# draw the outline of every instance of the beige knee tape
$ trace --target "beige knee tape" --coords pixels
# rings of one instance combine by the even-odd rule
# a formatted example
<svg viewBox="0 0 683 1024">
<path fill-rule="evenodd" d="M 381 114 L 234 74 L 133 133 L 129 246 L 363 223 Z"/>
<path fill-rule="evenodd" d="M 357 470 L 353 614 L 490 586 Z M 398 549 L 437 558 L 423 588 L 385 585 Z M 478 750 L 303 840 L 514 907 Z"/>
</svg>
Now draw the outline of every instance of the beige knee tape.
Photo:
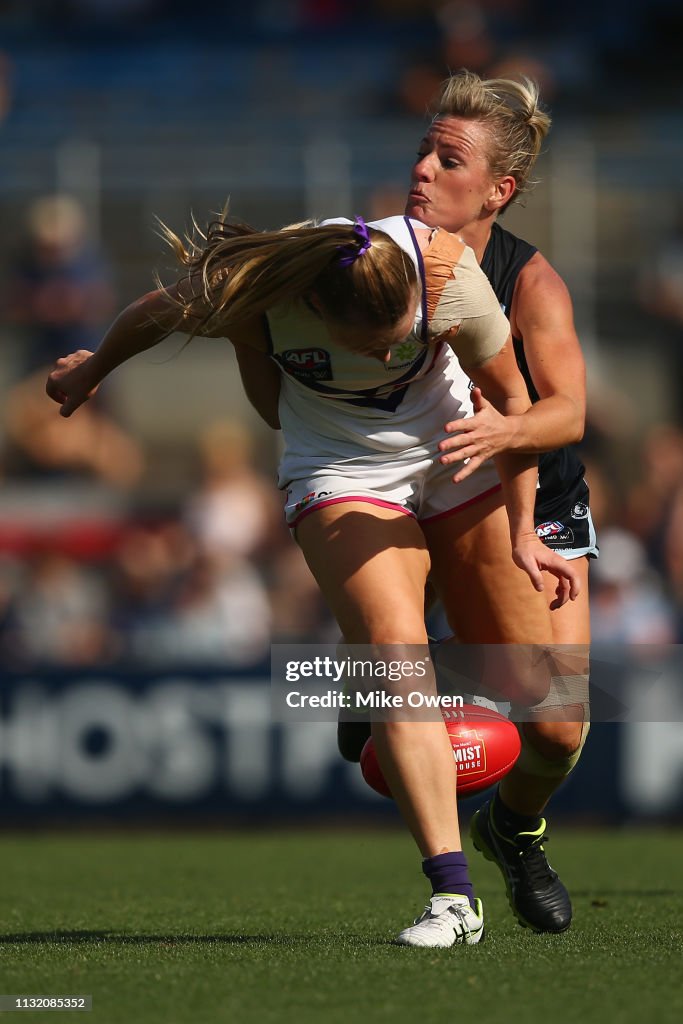
<svg viewBox="0 0 683 1024">
<path fill-rule="evenodd" d="M 510 717 L 516 722 L 521 740 L 521 750 L 516 766 L 525 773 L 546 778 L 562 778 L 568 775 L 578 762 L 590 728 L 590 717 L 587 673 L 578 675 L 553 677 L 550 692 L 543 702 L 531 708 L 513 707 Z M 582 722 L 580 742 L 576 749 L 564 758 L 550 760 L 533 747 L 523 728 L 524 722 Z"/>
<path fill-rule="evenodd" d="M 580 758 L 590 727 L 590 722 L 584 722 L 582 726 L 580 744 L 574 752 L 565 758 L 550 760 L 537 751 L 530 743 L 523 730 L 523 723 L 516 723 L 521 739 L 521 751 L 515 766 L 527 774 L 547 778 L 563 778 L 570 774 Z"/>
</svg>

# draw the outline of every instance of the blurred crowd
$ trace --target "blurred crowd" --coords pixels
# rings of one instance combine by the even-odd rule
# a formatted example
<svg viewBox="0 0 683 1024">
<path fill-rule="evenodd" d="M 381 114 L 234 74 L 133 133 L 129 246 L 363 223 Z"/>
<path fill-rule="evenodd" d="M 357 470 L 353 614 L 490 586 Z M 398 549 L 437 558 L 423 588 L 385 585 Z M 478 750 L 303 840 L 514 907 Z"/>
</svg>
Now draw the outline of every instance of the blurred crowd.
<svg viewBox="0 0 683 1024">
<path fill-rule="evenodd" d="M 250 426 L 228 416 L 207 423 L 195 439 L 190 485 L 172 506 L 153 511 L 139 500 L 146 469 L 156 454 L 128 432 L 116 411 L 98 396 L 66 422 L 44 393 L 45 376 L 52 361 L 67 350 L 95 344 L 116 302 L 115 287 L 106 261 L 89 239 L 82 209 L 70 197 L 49 196 L 37 199 L 28 210 L 25 239 L 17 252 L 4 291 L 0 319 L 22 356 L 3 405 L 1 462 L 6 496 L 0 516 L 0 655 L 6 667 L 25 669 L 44 664 L 77 667 L 111 664 L 245 666 L 266 660 L 271 642 L 335 641 L 336 630 L 300 553 L 283 524 L 282 496 L 258 459 Z M 592 572 L 594 638 L 598 641 L 663 644 L 683 641 L 683 429 L 671 424 L 655 425 L 640 435 L 618 395 L 612 417 L 604 400 L 591 414 L 583 447 L 602 553 Z M 673 272 L 664 283 L 670 302 L 657 304 L 658 315 L 680 321 L 683 281 Z M 656 281 L 644 281 L 644 292 L 652 302 Z"/>
<path fill-rule="evenodd" d="M 210 424 L 198 439 L 198 484 L 174 513 L 152 518 L 137 512 L 133 485 L 113 516 L 109 502 L 101 509 L 79 509 L 76 502 L 46 520 L 24 505 L 16 522 L 7 510 L 3 514 L 0 548 L 0 655 L 6 668 L 25 669 L 46 663 L 72 667 L 123 663 L 146 667 L 176 665 L 246 666 L 267 659 L 270 642 L 334 642 L 337 632 L 299 551 L 282 524 L 282 498 L 271 481 L 254 467 L 249 434 L 241 423 L 227 419 Z M 621 643 L 667 644 L 683 641 L 683 430 L 664 425 L 649 432 L 633 455 L 633 478 L 623 487 L 616 482 L 609 462 L 594 453 L 586 460 L 601 550 L 600 558 L 593 563 L 591 584 L 594 640 Z M 24 491 L 39 502 L 41 491 Z"/>
<path fill-rule="evenodd" d="M 247 666 L 267 658 L 270 642 L 335 641 L 338 634 L 300 553 L 283 524 L 282 499 L 271 476 L 279 444 L 276 434 L 266 456 L 247 422 L 227 412 L 201 426 L 181 477 L 188 484 L 155 509 L 144 486 L 159 454 L 151 440 L 134 432 L 111 392 L 97 397 L 68 422 L 44 394 L 44 378 L 53 359 L 77 348 L 93 348 L 122 297 L 116 278 L 121 269 L 97 242 L 87 208 L 71 194 L 36 195 L 22 205 L 22 235 L 12 250 L 6 242 L 0 300 L 0 379 L 5 391 L 0 418 L 0 474 L 5 496 L 0 508 L 0 658 L 15 670 L 45 664 L 75 667 L 113 664 Z M 672 0 L 630 3 L 576 1 L 568 20 L 565 8 L 531 0 L 297 0 L 291 3 L 256 0 L 246 9 L 208 2 L 197 20 L 176 0 L 9 0 L 0 10 L 7 52 L 0 52 L 0 131 L 14 113 L 14 147 L 31 134 L 29 90 L 11 41 L 52 45 L 66 29 L 71 46 L 87 36 L 124 41 L 141 37 L 185 39 L 184 33 L 224 32 L 226 41 L 264 39 L 271 74 L 274 41 L 295 39 L 315 53 L 317 39 L 349 40 L 349 69 L 354 66 L 355 43 L 396 41 L 385 75 L 370 82 L 367 61 L 343 85 L 361 84 L 363 116 L 421 118 L 447 69 L 466 66 L 488 77 L 522 71 L 537 79 L 548 105 L 642 102 L 654 88 L 676 105 L 671 86 L 680 62 L 673 48 L 682 11 Z M 596 388 L 591 399 L 584 453 L 602 556 L 592 566 L 593 630 L 596 641 L 657 644 L 683 642 L 683 401 L 679 395 L 676 422 L 633 416 L 634 399 Z M 676 380 L 683 379 L 683 202 L 629 297 L 648 333 L 648 353 L 658 352 Z M 376 217 L 397 211 L 404 195 L 390 184 L 376 193 Z M 266 103 L 274 103 L 273 78 L 266 76 Z M 2 199 L 13 212 L 21 205 L 10 193 Z"/>
<path fill-rule="evenodd" d="M 251 434 L 240 421 L 227 419 L 209 423 L 197 439 L 195 487 L 175 508 L 153 513 L 137 504 L 135 483 L 117 479 L 94 464 L 72 475 L 68 456 L 58 477 L 52 456 L 47 478 L 35 464 L 30 477 L 22 476 L 18 510 L 5 509 L 0 522 L 0 655 L 5 666 L 18 670 L 42 664 L 73 666 L 120 664 L 137 666 L 228 665 L 232 667 L 256 664 L 269 657 L 270 643 L 333 639 L 332 624 L 303 558 L 284 527 L 280 508 L 282 500 L 273 482 L 253 466 Z M 47 511 L 40 506 L 55 487 L 68 500 Z M 54 406 L 50 410 L 58 430 L 62 426 Z"/>
<path fill-rule="evenodd" d="M 393 40 L 396 46 L 398 86 L 387 95 L 380 90 L 375 101 L 399 112 L 422 114 L 443 77 L 444 68 L 468 67 L 490 77 L 521 68 L 538 80 L 548 101 L 590 98 L 595 106 L 609 97 L 641 103 L 654 87 L 663 90 L 679 81 L 677 43 L 683 17 L 678 0 L 633 0 L 628 5 L 612 0 L 574 0 L 569 18 L 565 7 L 538 0 L 286 0 L 255 0 L 248 7 L 207 0 L 191 19 L 182 0 L 5 0 L 0 9 L 0 26 L 10 38 L 109 39 L 116 43 L 133 38 L 160 39 L 180 34 L 186 41 L 220 34 L 226 44 L 258 41 L 267 45 L 300 40 L 312 46 L 326 37 L 360 43 Z M 353 69 L 362 79 L 364 69 Z"/>
</svg>

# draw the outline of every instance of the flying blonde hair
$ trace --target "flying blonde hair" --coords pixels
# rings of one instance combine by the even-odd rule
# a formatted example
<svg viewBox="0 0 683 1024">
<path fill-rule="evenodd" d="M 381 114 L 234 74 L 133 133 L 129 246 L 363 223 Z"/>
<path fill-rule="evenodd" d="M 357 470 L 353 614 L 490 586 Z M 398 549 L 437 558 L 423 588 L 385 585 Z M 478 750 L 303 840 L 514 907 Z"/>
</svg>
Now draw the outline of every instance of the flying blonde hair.
<svg viewBox="0 0 683 1024">
<path fill-rule="evenodd" d="M 282 303 L 315 295 L 328 317 L 340 323 L 372 328 L 393 327 L 405 314 L 418 283 L 414 262 L 387 233 L 367 227 L 359 217 L 353 225 L 338 224 L 318 225 L 312 220 L 273 231 L 259 231 L 244 223 L 228 220 L 225 212 L 203 232 L 195 225 L 195 233 L 184 241 L 163 224 L 160 229 L 186 272 L 178 285 L 182 297 L 179 306 L 184 321 L 193 321 L 192 336 L 207 328 L 225 327 L 249 320 Z"/>
</svg>

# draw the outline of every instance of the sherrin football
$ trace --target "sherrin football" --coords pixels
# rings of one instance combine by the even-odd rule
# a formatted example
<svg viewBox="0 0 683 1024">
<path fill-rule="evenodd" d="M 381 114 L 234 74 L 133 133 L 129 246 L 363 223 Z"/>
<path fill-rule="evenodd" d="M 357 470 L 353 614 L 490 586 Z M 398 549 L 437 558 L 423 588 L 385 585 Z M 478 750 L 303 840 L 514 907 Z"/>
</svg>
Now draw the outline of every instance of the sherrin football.
<svg viewBox="0 0 683 1024">
<path fill-rule="evenodd" d="M 465 704 L 460 708 L 446 709 L 442 711 L 457 767 L 457 798 L 475 795 L 496 783 L 506 775 L 513 766 L 519 755 L 521 747 L 519 734 L 516 725 L 493 709 Z M 366 742 L 361 753 L 360 763 L 363 776 L 369 786 L 382 795 L 391 797 L 391 793 L 378 763 L 372 736 Z"/>
</svg>

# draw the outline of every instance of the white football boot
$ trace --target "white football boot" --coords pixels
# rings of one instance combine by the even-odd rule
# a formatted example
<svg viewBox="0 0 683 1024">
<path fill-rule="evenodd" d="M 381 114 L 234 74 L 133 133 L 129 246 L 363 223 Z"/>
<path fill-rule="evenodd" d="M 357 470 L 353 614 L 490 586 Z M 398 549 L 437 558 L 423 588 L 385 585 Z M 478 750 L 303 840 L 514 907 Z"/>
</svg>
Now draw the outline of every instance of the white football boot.
<svg viewBox="0 0 683 1024">
<path fill-rule="evenodd" d="M 396 940 L 396 944 L 418 947 L 447 948 L 457 944 L 476 944 L 484 938 L 484 920 L 481 900 L 475 898 L 476 910 L 472 910 L 468 897 L 460 895 L 437 894 L 432 896 L 422 915 L 416 919 L 413 925 L 401 931 Z"/>
</svg>

